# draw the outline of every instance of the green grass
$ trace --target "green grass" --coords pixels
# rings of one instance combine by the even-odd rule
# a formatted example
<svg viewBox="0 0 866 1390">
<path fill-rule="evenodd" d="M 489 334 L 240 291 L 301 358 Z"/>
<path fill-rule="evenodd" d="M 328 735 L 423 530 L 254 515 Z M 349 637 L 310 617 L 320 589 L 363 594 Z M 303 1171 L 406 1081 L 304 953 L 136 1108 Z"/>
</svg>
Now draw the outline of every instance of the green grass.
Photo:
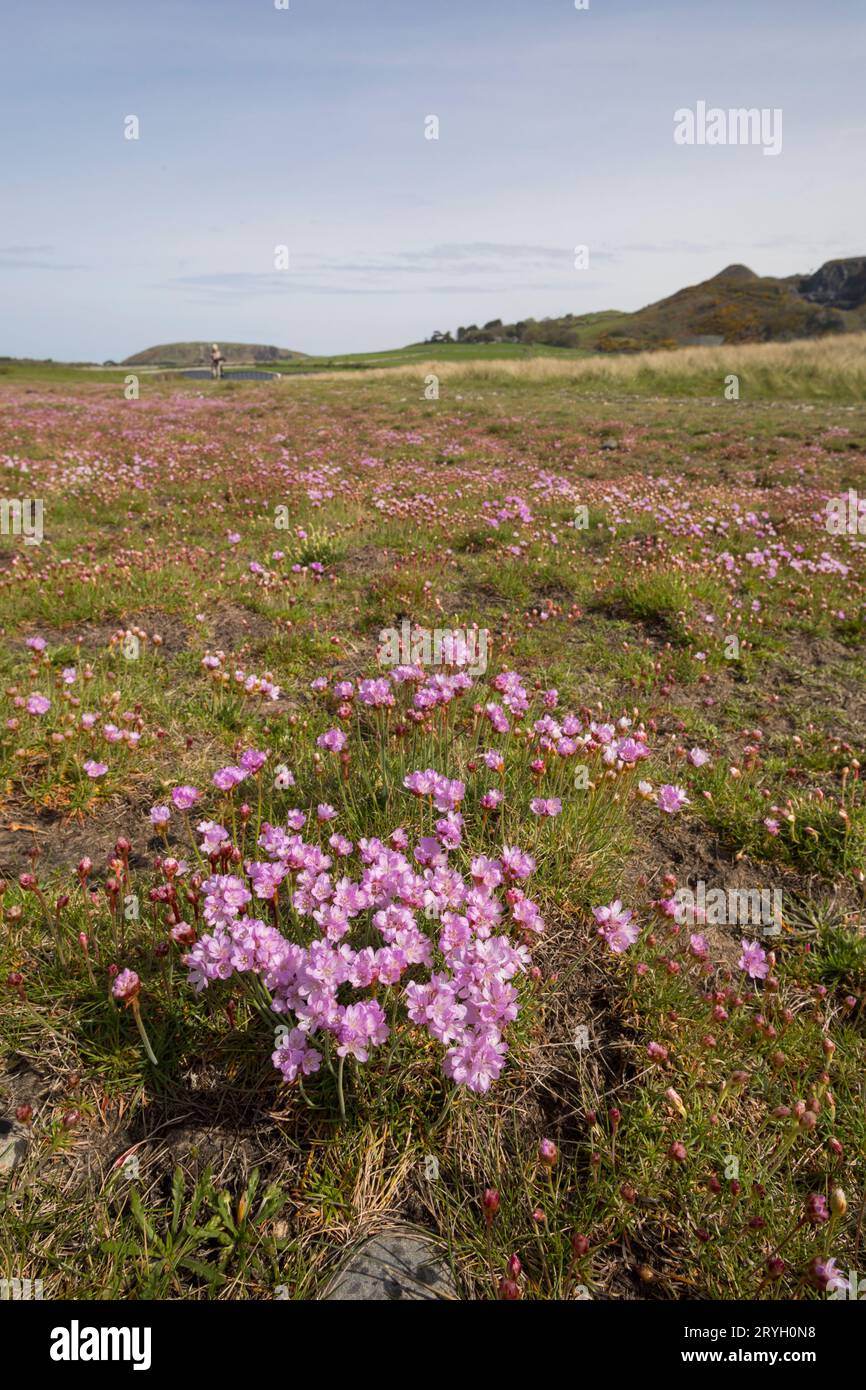
<svg viewBox="0 0 866 1390">
<path fill-rule="evenodd" d="M 241 384 L 216 407 L 196 384 L 144 382 L 140 403 L 62 372 L 31 400 L 14 374 L 0 377 L 0 415 L 10 446 L 48 497 L 46 541 L 36 554 L 2 537 L 0 767 L 5 888 L 0 949 L 3 1112 L 33 1096 L 29 1156 L 0 1194 L 0 1276 L 44 1278 L 47 1297 L 305 1298 L 323 1292 L 348 1243 L 396 1216 L 436 1232 L 467 1298 L 495 1298 L 510 1255 L 519 1254 L 523 1297 L 817 1298 L 808 1263 L 825 1252 L 856 1269 L 863 1193 L 864 939 L 860 922 L 866 819 L 854 759 L 863 760 L 857 627 L 864 588 L 860 552 L 838 545 L 851 569 L 845 578 L 784 568 L 772 583 L 744 559 L 768 538 L 703 520 L 747 510 L 774 515 L 785 545 L 813 559 L 834 542 L 811 521 L 818 499 L 860 466 L 865 411 L 759 403 L 724 414 L 718 402 L 629 399 L 630 388 L 577 399 L 568 380 L 527 375 L 443 378 L 440 402 L 424 402 L 403 376 L 300 378 L 283 392 Z M 345 1069 L 346 1121 L 327 1065 L 300 1090 L 281 1087 L 269 1060 L 274 1024 L 254 992 L 232 983 L 195 996 L 166 933 L 146 809 L 182 780 L 208 789 L 204 814 L 242 824 L 209 782 L 212 772 L 254 745 L 294 769 L 296 790 L 264 793 L 262 814 L 278 822 L 291 807 L 331 802 L 349 839 L 427 828 L 425 809 L 401 789 L 407 770 L 439 765 L 467 781 L 466 838 L 456 864 L 516 840 L 539 860 L 530 888 L 550 927 L 534 952 L 541 976 L 524 980 L 508 1068 L 486 1098 L 454 1091 L 441 1073 L 441 1049 L 400 1024 L 380 1059 Z M 313 677 L 374 674 L 377 631 L 406 615 L 430 625 L 472 621 L 491 630 L 491 670 L 440 722 L 385 732 L 372 713 L 353 724 L 350 776 L 315 755 L 314 739 L 335 717 L 309 689 Z M 471 709 L 499 669 L 521 670 L 532 693 L 556 686 L 560 711 L 645 721 L 653 756 L 636 773 L 577 790 L 570 765 L 550 753 L 540 775 L 522 738 L 509 737 L 505 808 L 498 824 L 481 814 L 477 794 L 495 781 L 477 763 L 494 738 Z M 668 874 L 784 885 L 785 920 L 770 988 L 754 986 L 736 967 L 741 930 L 719 929 L 710 977 L 688 953 L 688 935 L 655 910 Z M 274 708 L 206 675 L 200 658 L 219 646 L 245 672 L 270 672 L 285 694 Z M 643 926 L 639 945 L 618 959 L 599 942 L 590 908 L 621 895 Z M 131 1014 L 108 1000 L 108 965 L 132 966 L 143 978 L 142 1016 L 160 1065 L 149 1065 Z M 114 912 L 104 883 L 121 833 L 139 857 L 122 887 L 139 900 L 137 918 Z M 106 746 L 77 727 L 85 708 L 105 722 L 141 721 L 139 749 Z M 636 794 L 638 777 L 685 785 L 691 807 L 668 819 Z M 850 1211 L 817 1228 L 801 1221 L 810 1192 L 846 1191 Z M 35 833 L 7 827 L 36 825 L 46 909 L 16 883 Z M 148 636 L 136 661 L 107 646 L 107 633 L 141 616 Z M 545 824 L 527 813 L 532 795 L 561 796 L 563 815 Z M 688 497 L 703 534 L 671 525 L 666 507 Z M 26 717 L 16 699 L 42 688 L 53 696 L 49 716 Z M 145 447 L 129 431 L 143 429 L 150 470 L 142 488 L 122 472 Z M 718 636 L 735 624 L 746 644 L 738 662 L 724 660 Z M 533 518 L 483 522 L 519 494 Z M 96 898 L 82 893 L 74 864 L 92 852 Z M 48 662 L 32 661 L 23 637 L 49 633 Z M 94 784 L 80 765 L 96 748 L 111 768 Z M 711 766 L 693 770 L 682 755 L 697 742 L 711 751 Z M 555 1140 L 560 1157 L 551 1172 L 537 1158 L 540 1138 Z M 490 1186 L 502 1201 L 488 1227 L 481 1199 Z M 814 1102 L 805 1125 L 773 1112 Z M 569 525 L 579 501 L 589 506 L 589 531 Z M 171 847 L 197 866 L 195 851 L 180 832 Z M 279 503 L 290 505 L 290 531 L 272 525 Z M 78 667 L 79 685 L 64 692 L 62 666 Z M 791 804 L 774 837 L 762 822 Z M 778 1250 L 786 1268 L 768 1281 L 767 1262 Z M 666 1061 L 650 1062 L 649 1042 L 666 1047 Z M 100 466 L 79 481 L 80 458 Z"/>
</svg>

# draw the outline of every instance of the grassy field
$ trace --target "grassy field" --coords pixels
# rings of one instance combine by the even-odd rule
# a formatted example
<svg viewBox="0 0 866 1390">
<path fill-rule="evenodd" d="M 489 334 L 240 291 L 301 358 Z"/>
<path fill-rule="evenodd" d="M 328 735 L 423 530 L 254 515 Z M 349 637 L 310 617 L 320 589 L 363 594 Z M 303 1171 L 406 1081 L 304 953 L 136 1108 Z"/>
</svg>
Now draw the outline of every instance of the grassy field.
<svg viewBox="0 0 866 1390">
<path fill-rule="evenodd" d="M 550 358 L 571 361 L 587 356 L 588 349 L 562 349 L 540 345 L 508 344 L 442 344 L 435 347 L 424 343 L 378 352 L 298 357 L 290 360 L 277 360 L 247 364 L 287 377 L 327 372 L 352 372 L 386 367 L 393 368 L 425 363 L 435 351 L 437 358 L 453 367 L 476 362 L 522 362 L 536 358 Z M 103 367 L 92 365 L 40 362 L 11 359 L 0 362 L 0 382 L 36 382 L 43 384 L 122 382 L 130 372 L 145 380 L 155 377 L 168 380 L 183 379 L 183 369 L 152 365 Z M 229 376 L 240 364 L 230 363 L 226 369 Z M 206 364 L 197 362 L 196 368 Z"/>
<path fill-rule="evenodd" d="M 556 350 L 524 360 L 422 353 L 389 369 L 327 373 L 273 385 L 142 380 L 140 400 L 124 400 L 122 379 L 58 368 L 0 374 L 3 498 L 42 501 L 42 543 L 1 535 L 0 1116 L 15 1121 L 24 1159 L 0 1184 L 0 1278 L 42 1278 L 47 1298 L 308 1298 L 322 1292 L 349 1246 L 396 1217 L 428 1230 L 447 1253 L 462 1298 L 827 1299 L 837 1271 L 862 1270 L 866 944 L 864 933 L 864 545 L 857 535 L 827 531 L 827 501 L 861 485 L 866 457 L 863 338 L 589 360 Z M 382 661 L 384 632 L 419 635 L 460 632 L 470 646 L 406 652 L 407 674 Z M 775 894 L 773 919 L 744 918 L 729 892 Z M 726 895 L 722 911 L 687 906 L 700 884 Z M 427 372 L 440 376 L 438 400 L 424 399 Z M 740 374 L 738 401 L 724 398 L 727 374 Z"/>
<path fill-rule="evenodd" d="M 376 353 L 300 358 L 296 360 L 255 364 L 282 377 L 360 373 L 395 373 L 425 389 L 427 377 L 476 385 L 487 379 L 529 393 L 548 383 L 567 382 L 573 391 L 595 395 L 701 397 L 711 400 L 860 402 L 866 393 L 866 333 L 849 334 L 774 344 L 732 344 L 721 347 L 699 347 L 620 354 L 599 354 L 584 348 L 571 349 L 519 344 L 422 344 Z M 0 384 L 122 384 L 131 372 L 150 387 L 184 381 L 182 372 L 156 368 L 102 368 L 67 364 L 0 361 Z M 228 379 L 214 390 L 236 389 L 242 384 Z"/>
<path fill-rule="evenodd" d="M 471 361 L 455 361 L 437 348 L 411 362 L 393 364 L 407 379 L 434 373 L 444 380 L 511 380 L 516 388 L 530 389 L 546 382 L 567 382 L 576 391 L 598 394 L 700 397 L 727 400 L 860 402 L 866 394 L 866 333 L 774 344 L 734 344 L 721 347 L 698 347 L 625 354 L 591 354 L 563 349 L 549 349 L 521 362 L 495 358 L 492 348 Z"/>
</svg>

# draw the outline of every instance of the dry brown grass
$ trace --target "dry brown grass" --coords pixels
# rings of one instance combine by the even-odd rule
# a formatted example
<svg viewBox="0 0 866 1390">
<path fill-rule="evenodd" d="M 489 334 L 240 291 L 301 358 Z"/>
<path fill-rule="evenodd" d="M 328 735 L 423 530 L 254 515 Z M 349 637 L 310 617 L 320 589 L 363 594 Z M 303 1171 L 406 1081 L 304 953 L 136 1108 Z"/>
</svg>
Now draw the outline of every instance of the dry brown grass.
<svg viewBox="0 0 866 1390">
<path fill-rule="evenodd" d="M 741 399 L 801 399 L 862 400 L 866 394 L 866 332 L 783 343 L 743 344 L 650 351 L 626 355 L 597 355 L 583 358 L 542 356 L 522 360 L 498 359 L 451 362 L 436 359 L 364 371 L 363 380 L 422 379 L 433 373 L 442 381 L 464 380 L 468 382 L 498 381 L 530 385 L 561 381 L 574 383 L 579 389 L 662 395 L 722 395 L 726 376 L 739 376 Z M 340 373 L 326 373 L 323 377 L 338 377 Z"/>
</svg>

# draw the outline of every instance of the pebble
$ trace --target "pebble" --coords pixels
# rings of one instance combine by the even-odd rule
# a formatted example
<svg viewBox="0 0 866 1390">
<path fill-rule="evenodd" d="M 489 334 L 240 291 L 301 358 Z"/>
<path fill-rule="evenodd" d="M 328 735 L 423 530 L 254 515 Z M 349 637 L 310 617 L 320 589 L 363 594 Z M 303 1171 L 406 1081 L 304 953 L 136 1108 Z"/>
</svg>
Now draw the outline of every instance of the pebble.
<svg viewBox="0 0 866 1390">
<path fill-rule="evenodd" d="M 454 1301 L 458 1296 L 450 1267 L 441 1248 L 410 1228 L 394 1228 L 373 1237 L 355 1250 L 332 1281 L 324 1296 L 325 1300 L 391 1301 L 401 1300 L 418 1301 L 444 1299 Z"/>
</svg>

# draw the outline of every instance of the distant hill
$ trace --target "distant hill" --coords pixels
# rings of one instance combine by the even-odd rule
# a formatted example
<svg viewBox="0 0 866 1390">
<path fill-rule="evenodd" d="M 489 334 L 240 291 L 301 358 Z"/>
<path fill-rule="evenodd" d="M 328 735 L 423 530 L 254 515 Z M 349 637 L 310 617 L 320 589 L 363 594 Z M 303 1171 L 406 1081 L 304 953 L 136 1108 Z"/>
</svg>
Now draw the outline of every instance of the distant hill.
<svg viewBox="0 0 866 1390">
<path fill-rule="evenodd" d="M 863 312 L 843 310 L 830 295 L 821 303 L 808 298 L 802 293 L 803 277 L 784 279 L 758 276 L 746 267 L 734 265 L 727 268 L 711 279 L 680 291 L 629 316 L 628 321 L 615 329 L 643 345 L 668 341 L 680 344 L 696 337 L 715 336 L 726 342 L 776 341 L 815 336 L 837 331 L 866 327 L 866 294 L 863 295 Z"/>
<path fill-rule="evenodd" d="M 811 276 L 761 277 L 744 265 L 731 265 L 707 281 L 683 289 L 632 314 L 614 311 L 578 316 L 574 315 L 504 324 L 499 320 L 458 329 L 454 339 L 450 334 L 435 333 L 429 342 L 455 341 L 469 343 L 506 342 L 613 351 L 639 350 L 655 346 L 679 346 L 696 342 L 746 342 L 779 341 L 866 329 L 866 256 L 828 262 Z"/>
<path fill-rule="evenodd" d="M 155 346 L 134 354 L 123 361 L 122 366 L 157 366 L 187 368 L 209 365 L 212 342 L 179 342 Z M 305 357 L 303 353 L 268 345 L 219 342 L 219 346 L 228 365 L 236 365 L 289 360 Z"/>
</svg>

